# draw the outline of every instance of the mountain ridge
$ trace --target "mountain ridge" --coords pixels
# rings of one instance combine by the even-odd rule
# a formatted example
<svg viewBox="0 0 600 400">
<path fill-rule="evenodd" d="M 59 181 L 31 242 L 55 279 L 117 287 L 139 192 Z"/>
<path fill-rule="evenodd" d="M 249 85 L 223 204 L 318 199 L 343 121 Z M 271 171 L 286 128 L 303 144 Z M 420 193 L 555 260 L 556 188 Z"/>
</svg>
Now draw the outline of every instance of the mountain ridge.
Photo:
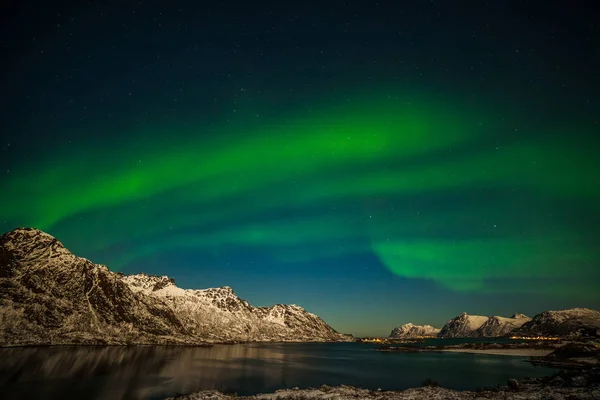
<svg viewBox="0 0 600 400">
<path fill-rule="evenodd" d="M 470 315 L 464 312 L 458 316 L 449 320 L 441 329 L 437 337 L 448 338 L 469 337 L 486 322 L 489 318 L 485 316 Z"/>
<path fill-rule="evenodd" d="M 145 274 L 127 275 L 110 271 L 107 267 L 74 255 L 57 239 L 42 231 L 32 228 L 18 228 L 0 236 L 0 346 L 71 344 L 178 344 L 197 345 L 216 342 L 241 341 L 348 341 L 351 337 L 338 333 L 317 316 L 296 305 L 274 305 L 270 307 L 255 307 L 238 297 L 229 286 L 197 290 L 178 288 L 172 278 Z"/>
<path fill-rule="evenodd" d="M 532 318 L 520 313 L 515 313 L 511 317 L 470 315 L 465 312 L 449 320 L 441 329 L 436 337 L 443 338 L 472 338 L 516 336 L 531 337 L 547 336 L 568 338 L 579 337 L 600 337 L 600 311 L 586 308 L 575 308 L 555 311 L 544 311 L 537 314 Z M 400 328 L 411 329 L 413 324 L 407 324 L 402 327 L 394 328 L 390 337 L 395 334 L 401 334 L 404 330 Z"/>
<path fill-rule="evenodd" d="M 415 325 L 410 322 L 401 326 L 394 328 L 390 334 L 389 338 L 412 338 L 434 336 L 434 337 L 438 335 L 441 330 L 430 325 Z"/>
<path fill-rule="evenodd" d="M 511 332 L 525 323 L 531 320 L 531 318 L 523 314 L 515 313 L 512 317 L 506 318 L 508 317 L 494 316 L 490 317 L 476 330 L 472 334 L 473 337 L 498 337 L 503 336 Z"/>
<path fill-rule="evenodd" d="M 574 308 L 563 310 L 553 310 L 545 311 L 536 315 L 529 321 L 514 331 L 515 335 L 530 336 L 593 336 L 600 337 L 600 311 L 587 308 Z"/>
</svg>

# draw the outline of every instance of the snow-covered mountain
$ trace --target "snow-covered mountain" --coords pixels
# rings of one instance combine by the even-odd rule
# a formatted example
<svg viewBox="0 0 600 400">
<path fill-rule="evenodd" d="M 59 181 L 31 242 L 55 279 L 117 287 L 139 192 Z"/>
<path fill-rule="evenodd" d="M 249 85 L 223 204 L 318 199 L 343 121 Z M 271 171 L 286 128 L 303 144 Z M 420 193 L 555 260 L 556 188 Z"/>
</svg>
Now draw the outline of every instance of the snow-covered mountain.
<svg viewBox="0 0 600 400">
<path fill-rule="evenodd" d="M 438 335 L 438 337 L 471 337 L 489 318 L 485 316 L 468 315 L 465 311 L 458 316 L 450 320 L 443 326 Z"/>
<path fill-rule="evenodd" d="M 546 311 L 534 316 L 532 320 L 524 324 L 513 332 L 515 335 L 532 336 L 600 336 L 600 311 L 584 308 L 575 308 L 571 309 L 556 311 Z"/>
<path fill-rule="evenodd" d="M 296 305 L 277 304 L 270 307 L 255 307 L 239 298 L 229 286 L 200 290 L 181 289 L 177 287 L 173 280 L 165 276 L 161 277 L 140 274 L 121 277 L 133 292 L 159 300 L 168 305 L 172 309 L 187 331 L 211 341 L 234 340 L 273 341 L 328 341 L 349 340 L 347 336 L 340 335 L 317 316 Z"/>
<path fill-rule="evenodd" d="M 476 337 L 495 337 L 504 336 L 515 329 L 520 327 L 527 322 L 531 321 L 531 318 L 523 314 L 515 314 L 509 318 L 498 316 L 491 317 L 480 326 L 477 330 L 473 332 L 471 336 Z"/>
<path fill-rule="evenodd" d="M 20 228 L 0 236 L 0 346 L 43 344 L 196 344 L 231 340 L 328 341 L 351 340 L 348 336 L 339 334 L 318 317 L 297 306 L 277 305 L 270 307 L 254 307 L 237 297 L 229 287 L 201 290 L 184 290 L 177 287 L 172 279 L 141 274 L 130 276 L 111 272 L 107 267 L 73 255 L 54 237 L 36 229 Z"/>
<path fill-rule="evenodd" d="M 427 336 L 437 336 L 441 330 L 430 325 L 415 325 L 411 323 L 407 323 L 399 327 L 394 328 L 390 334 L 390 338 L 413 338 Z"/>
</svg>

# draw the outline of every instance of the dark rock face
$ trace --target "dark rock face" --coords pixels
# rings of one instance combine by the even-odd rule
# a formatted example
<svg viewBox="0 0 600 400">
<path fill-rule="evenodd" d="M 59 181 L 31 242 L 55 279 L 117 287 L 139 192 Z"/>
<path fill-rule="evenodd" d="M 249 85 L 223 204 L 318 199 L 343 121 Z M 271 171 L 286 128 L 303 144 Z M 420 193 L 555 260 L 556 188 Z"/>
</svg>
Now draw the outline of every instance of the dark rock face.
<svg viewBox="0 0 600 400">
<path fill-rule="evenodd" d="M 211 299 L 211 303 L 215 306 L 222 310 L 230 312 L 234 312 L 244 310 L 251 310 L 251 306 L 245 301 L 238 298 L 230 287 L 226 286 L 219 288 L 211 288 L 204 291 L 205 296 Z"/>
<path fill-rule="evenodd" d="M 514 331 L 515 335 L 532 336 L 551 336 L 570 337 L 585 336 L 598 337 L 600 328 L 600 311 L 583 308 L 575 308 L 571 309 L 558 311 L 546 311 L 536 315 L 533 319 Z"/>
<path fill-rule="evenodd" d="M 72 255 L 58 240 L 40 231 L 31 229 L 19 229 L 0 236 L 0 260 L 6 260 L 0 266 L 2 273 L 0 280 L 0 345 L 55 344 L 78 343 L 84 344 L 175 343 L 185 340 L 185 331 L 173 312 L 159 302 L 137 296 L 119 279 L 118 275 L 111 273 L 106 267 Z"/>
<path fill-rule="evenodd" d="M 303 335 L 295 340 L 339 340 L 344 338 L 322 321 L 316 323 L 313 317 L 318 318 L 300 308 L 294 309 L 298 315 L 288 314 L 285 305 L 262 309 L 253 307 L 236 296 L 230 288 L 209 289 L 205 291 L 184 291 L 174 286 L 174 281 L 166 277 L 138 276 L 144 290 L 131 283 L 126 276 L 109 271 L 107 267 L 73 255 L 54 237 L 35 229 L 17 229 L 0 236 L 0 346 L 56 344 L 201 344 L 207 340 L 218 341 L 230 339 L 227 333 L 228 322 L 239 322 L 239 312 L 268 316 L 278 307 L 283 307 L 281 313 L 284 323 L 282 329 L 268 330 L 275 323 L 257 318 L 241 318 L 242 322 L 231 326 L 244 325 L 236 339 L 245 340 L 255 339 L 243 333 L 258 329 L 251 324 L 262 321 L 264 334 L 256 339 L 275 340 L 282 336 L 293 341 L 297 331 L 288 327 L 300 325 L 312 326 L 314 330 L 303 330 Z M 199 302 L 188 302 L 188 292 L 203 294 Z M 181 300 L 170 293 L 187 292 Z M 193 305 L 196 312 L 191 319 L 188 312 Z M 279 335 L 269 336 L 270 331 L 277 331 Z M 204 295 L 209 299 L 204 303 Z M 204 323 L 204 329 L 198 329 Z"/>
<path fill-rule="evenodd" d="M 600 358 L 600 349 L 594 345 L 589 343 L 568 343 L 556 349 L 554 352 L 547 356 L 549 358 L 565 359 L 568 358 L 589 357 L 593 357 Z"/>
</svg>

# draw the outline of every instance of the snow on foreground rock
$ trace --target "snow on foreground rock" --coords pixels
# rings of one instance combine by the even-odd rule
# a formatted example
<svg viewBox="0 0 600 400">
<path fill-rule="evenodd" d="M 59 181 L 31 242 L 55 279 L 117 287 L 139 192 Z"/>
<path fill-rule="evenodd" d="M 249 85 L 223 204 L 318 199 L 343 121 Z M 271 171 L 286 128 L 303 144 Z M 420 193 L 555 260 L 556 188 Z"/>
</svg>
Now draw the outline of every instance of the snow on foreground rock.
<svg viewBox="0 0 600 400">
<path fill-rule="evenodd" d="M 317 389 L 289 389 L 279 390 L 274 393 L 243 397 L 231 396 L 215 391 L 203 391 L 188 395 L 169 398 L 165 400 L 300 400 L 405 400 L 473 400 L 480 399 L 525 400 L 544 400 L 548 399 L 559 400 L 575 399 L 588 400 L 600 398 L 600 389 L 585 387 L 553 387 L 536 384 L 531 384 L 513 389 L 503 388 L 498 391 L 492 391 L 484 390 L 475 392 L 467 391 L 458 391 L 436 387 L 426 387 L 416 388 L 399 391 L 376 391 L 345 386 L 331 387 L 324 386 Z"/>
<path fill-rule="evenodd" d="M 277 305 L 270 307 L 254 307 L 236 296 L 230 287 L 201 290 L 185 290 L 177 287 L 172 279 L 141 274 L 129 276 L 112 272 L 105 266 L 95 264 L 86 259 L 75 256 L 54 237 L 36 229 L 17 229 L 0 236 L 0 346 L 77 344 L 201 344 L 206 342 L 237 341 L 348 341 L 350 337 L 338 333 L 317 316 L 295 305 Z"/>
</svg>

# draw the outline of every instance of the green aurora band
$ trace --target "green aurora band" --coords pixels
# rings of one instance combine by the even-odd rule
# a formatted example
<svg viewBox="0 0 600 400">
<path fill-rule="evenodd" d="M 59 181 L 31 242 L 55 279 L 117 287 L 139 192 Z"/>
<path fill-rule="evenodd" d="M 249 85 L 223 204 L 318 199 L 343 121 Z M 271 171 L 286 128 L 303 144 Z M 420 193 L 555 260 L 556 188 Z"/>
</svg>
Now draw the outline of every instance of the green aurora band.
<svg viewBox="0 0 600 400">
<path fill-rule="evenodd" d="M 459 107 L 446 102 L 369 96 L 361 101 L 283 116 L 276 120 L 249 123 L 246 119 L 217 128 L 210 139 L 192 134 L 174 136 L 171 141 L 147 142 L 141 137 L 131 145 L 100 149 L 90 145 L 88 153 L 68 154 L 58 152 L 41 158 L 41 165 L 18 170 L 0 186 L 4 193 L 18 193 L 18 200 L 2 206 L 1 218 L 17 225 L 33 226 L 53 233 L 90 231 L 87 247 L 91 252 L 120 254 L 110 265 L 122 268 L 131 262 L 178 249 L 209 249 L 240 245 L 263 249 L 278 263 L 325 258 L 342 254 L 372 252 L 392 272 L 403 277 L 431 280 L 453 291 L 493 292 L 495 282 L 517 277 L 532 279 L 548 276 L 558 279 L 585 276 L 597 278 L 598 251 L 571 222 L 544 220 L 537 225 L 507 227 L 516 206 L 523 215 L 540 199 L 551 199 L 561 204 L 595 204 L 600 198 L 600 185 L 593 171 L 596 155 L 584 152 L 581 143 L 565 140 L 563 132 L 545 135 L 543 142 L 519 133 L 498 118 L 471 116 L 487 114 L 468 106 Z M 461 203 L 417 212 L 386 212 L 377 202 L 423 196 L 439 196 L 492 189 L 502 195 L 488 204 Z M 549 284 L 534 290 L 574 292 L 572 286 L 557 287 Z M 594 295 L 593 283 L 574 294 L 583 297 Z M 313 244 L 318 246 L 308 254 L 295 248 Z M 514 284 L 509 290 L 526 291 L 532 288 Z M 125 243 L 131 244 L 126 251 L 114 251 Z M 339 242 L 354 243 L 340 249 Z M 483 141 L 496 146 L 477 146 Z M 526 198 L 525 205 L 512 204 Z"/>
</svg>

